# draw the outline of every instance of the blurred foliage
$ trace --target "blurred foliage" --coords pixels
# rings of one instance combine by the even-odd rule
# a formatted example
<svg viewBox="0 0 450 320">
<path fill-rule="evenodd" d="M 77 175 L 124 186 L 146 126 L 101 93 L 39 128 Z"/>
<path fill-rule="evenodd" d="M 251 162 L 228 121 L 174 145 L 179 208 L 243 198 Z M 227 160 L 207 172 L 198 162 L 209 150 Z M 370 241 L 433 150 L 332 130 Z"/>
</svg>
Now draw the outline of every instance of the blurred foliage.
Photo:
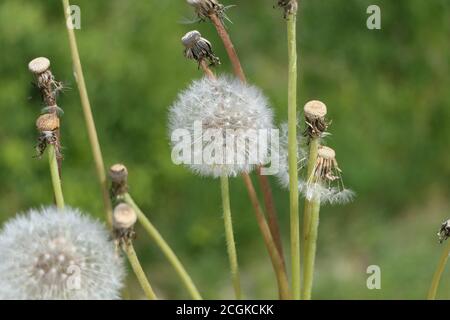
<svg viewBox="0 0 450 320">
<path fill-rule="evenodd" d="M 382 30 L 368 30 L 366 9 L 373 0 L 304 0 L 299 7 L 299 110 L 306 100 L 317 98 L 328 104 L 332 135 L 327 142 L 337 150 L 346 185 L 355 190 L 358 196 L 351 205 L 322 208 L 315 297 L 324 299 L 339 298 L 424 298 L 441 251 L 435 235 L 441 221 L 450 216 L 450 152 L 450 97 L 448 90 L 450 83 L 450 2 L 446 0 L 378 0 L 382 15 Z M 180 22 L 195 16 L 184 0 L 96 0 L 73 1 L 81 8 L 81 30 L 76 30 L 83 67 L 106 164 L 122 161 L 129 167 L 131 193 L 179 255 L 204 295 L 209 298 L 224 298 L 232 296 L 224 241 L 218 181 L 193 176 L 187 169 L 171 164 L 167 134 L 167 110 L 179 91 L 201 75 L 196 64 L 183 58 L 180 37 L 194 27 L 210 40 L 223 63 L 216 71 L 226 73 L 231 69 L 220 39 L 209 23 L 184 24 Z M 36 136 L 34 122 L 42 106 L 27 68 L 27 62 L 38 55 L 51 58 L 53 73 L 69 87 L 58 103 L 66 112 L 61 126 L 64 149 L 63 186 L 67 203 L 103 218 L 101 196 L 96 178 L 71 62 L 61 3 L 55 0 L 1 0 L 0 5 L 0 123 L 0 223 L 27 208 L 52 204 L 51 185 L 46 161 L 33 159 Z M 286 29 L 280 10 L 273 9 L 274 0 L 236 0 L 228 13 L 233 22 L 228 28 L 250 81 L 263 89 L 272 102 L 278 123 L 286 120 L 286 80 L 287 76 Z M 231 181 L 232 208 L 245 294 L 249 298 L 276 298 L 275 279 L 241 179 Z M 148 274 L 162 298 L 186 298 L 187 294 L 165 259 L 139 228 L 137 246 Z M 286 246 L 289 238 L 288 194 L 272 180 Z M 382 290 L 367 290 L 366 285 L 366 267 L 373 263 L 382 268 Z M 450 275 L 447 271 L 439 292 L 439 297 L 450 298 Z M 143 296 L 131 273 L 129 278 L 131 298 Z"/>
</svg>

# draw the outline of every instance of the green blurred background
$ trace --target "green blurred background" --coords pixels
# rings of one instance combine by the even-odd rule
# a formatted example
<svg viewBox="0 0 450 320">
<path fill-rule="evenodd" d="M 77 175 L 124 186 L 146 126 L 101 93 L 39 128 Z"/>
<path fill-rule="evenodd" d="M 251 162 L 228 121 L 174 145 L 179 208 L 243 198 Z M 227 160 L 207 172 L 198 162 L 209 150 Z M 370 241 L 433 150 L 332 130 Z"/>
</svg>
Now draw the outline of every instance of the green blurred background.
<svg viewBox="0 0 450 320">
<path fill-rule="evenodd" d="M 321 99 L 328 105 L 332 135 L 327 142 L 336 149 L 346 185 L 356 191 L 357 197 L 351 205 L 322 208 L 314 297 L 324 299 L 420 299 L 425 297 L 442 248 L 437 241 L 436 232 L 442 221 L 450 216 L 450 157 L 449 153 L 450 129 L 450 41 L 450 2 L 446 0 L 302 0 L 300 7 L 298 33 L 299 59 L 299 109 L 309 99 Z M 179 22 L 195 17 L 192 10 L 183 0 L 96 0 L 72 1 L 81 7 L 81 30 L 76 31 L 88 89 L 106 164 L 122 161 L 129 167 L 131 193 L 178 254 L 206 298 L 232 298 L 221 213 L 219 181 L 195 176 L 185 168 L 172 165 L 167 135 L 167 109 L 179 91 L 201 75 L 195 63 L 183 58 L 180 38 L 187 31 L 197 29 L 212 42 L 216 53 L 223 61 L 217 72 L 229 73 L 231 69 L 224 48 L 210 23 L 183 24 Z M 42 107 L 26 66 L 33 57 L 46 56 L 51 59 L 53 73 L 70 87 L 58 100 L 65 113 L 62 126 L 62 138 L 64 149 L 63 179 L 66 202 L 102 218 L 102 204 L 72 67 L 61 1 L 1 0 L 0 5 L 0 222 L 30 208 L 53 203 L 47 161 L 33 159 L 37 134 L 33 123 Z M 227 12 L 233 22 L 228 28 L 250 82 L 262 88 L 272 103 L 278 124 L 286 120 L 287 75 L 286 26 L 280 10 L 272 8 L 276 0 L 224 0 L 224 4 L 237 4 Z M 241 179 L 231 181 L 232 207 L 244 293 L 247 298 L 277 298 L 276 281 Z M 161 298 L 189 298 L 163 255 L 138 227 L 137 249 L 145 264 L 145 270 Z M 272 179 L 286 251 L 289 239 L 288 194 Z M 366 268 L 373 264 L 382 267 L 382 290 L 368 290 Z M 381 6 L 382 30 L 368 30 L 366 9 L 371 3 Z M 450 299 L 450 273 L 446 271 L 438 296 Z M 135 279 L 130 273 L 128 297 L 143 297 Z"/>
</svg>

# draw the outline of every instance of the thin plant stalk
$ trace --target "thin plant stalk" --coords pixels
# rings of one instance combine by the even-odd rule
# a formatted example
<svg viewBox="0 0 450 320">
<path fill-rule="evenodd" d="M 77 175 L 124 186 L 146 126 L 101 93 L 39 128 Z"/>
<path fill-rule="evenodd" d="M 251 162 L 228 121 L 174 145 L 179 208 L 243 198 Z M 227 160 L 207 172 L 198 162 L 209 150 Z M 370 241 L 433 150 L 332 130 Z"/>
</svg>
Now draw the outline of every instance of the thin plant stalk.
<svg viewBox="0 0 450 320">
<path fill-rule="evenodd" d="M 267 249 L 276 275 L 279 292 L 280 299 L 286 300 L 290 298 L 289 288 L 289 284 L 285 268 L 284 267 L 283 259 L 281 257 L 274 241 L 271 234 L 270 229 L 263 214 L 254 188 L 250 176 L 247 174 L 243 174 L 243 179 L 249 193 L 250 198 L 253 206 L 257 221 Z"/>
<path fill-rule="evenodd" d="M 277 214 L 275 209 L 273 197 L 267 176 L 261 175 L 258 167 L 257 173 L 259 177 L 259 181 L 263 194 L 265 206 L 267 211 L 270 229 L 272 236 L 276 243 L 280 255 L 283 260 L 283 269 L 285 264 L 279 227 Z M 222 41 L 232 65 L 234 74 L 243 82 L 246 82 L 246 77 L 240 62 L 239 58 L 229 35 L 225 28 L 221 19 L 214 12 L 209 15 L 210 19 Z"/>
<path fill-rule="evenodd" d="M 442 253 L 436 270 L 433 276 L 432 282 L 428 293 L 427 299 L 430 300 L 434 300 L 436 297 L 437 291 L 440 281 L 441 277 L 446 265 L 446 263 L 449 257 L 450 251 L 450 242 L 448 242 Z"/>
<path fill-rule="evenodd" d="M 209 16 L 212 23 L 215 27 L 219 36 L 222 40 L 225 48 L 229 57 L 235 74 L 242 82 L 246 82 L 246 78 L 239 59 L 233 44 L 230 37 L 223 24 L 221 19 L 217 15 L 216 13 L 213 13 Z"/>
<path fill-rule="evenodd" d="M 59 172 L 59 168 L 58 161 L 56 155 L 55 148 L 53 145 L 49 144 L 47 148 L 48 148 L 48 152 L 49 164 L 51 176 L 52 184 L 54 192 L 55 200 L 56 204 L 59 209 L 63 209 L 64 207 L 64 201 L 61 183 Z"/>
<path fill-rule="evenodd" d="M 305 267 L 303 277 L 304 284 L 303 299 L 310 299 L 311 297 L 313 278 L 314 265 L 317 237 L 319 219 L 320 203 L 320 199 L 314 199 L 310 201 L 306 198 L 305 205 L 303 222 L 304 226 L 303 231 Z M 317 160 L 319 143 L 319 138 L 311 138 L 307 172 L 307 179 L 313 174 L 314 167 Z"/>
<path fill-rule="evenodd" d="M 241 290 L 239 269 L 237 257 L 236 247 L 234 237 L 230 204 L 229 187 L 228 176 L 222 175 L 220 179 L 221 183 L 221 190 L 223 206 L 223 214 L 226 240 L 232 280 L 233 285 L 236 299 L 240 300 L 242 298 L 241 294 Z"/>
<path fill-rule="evenodd" d="M 268 226 L 266 220 L 261 208 L 252 180 L 248 174 L 242 174 L 243 179 L 251 201 L 260 231 L 263 237 L 264 242 L 269 254 L 276 275 L 280 299 L 289 299 L 290 295 L 287 275 L 281 247 L 281 238 L 279 235 L 279 229 L 273 233 L 273 227 L 278 226 L 275 210 L 272 211 L 272 219 L 269 213 L 269 224 L 271 220 L 273 224 Z M 204 60 L 200 60 L 200 65 L 206 76 L 212 79 L 217 79 Z M 266 188 L 263 188 L 266 194 L 270 192 L 270 194 L 267 198 L 268 203 L 271 203 L 273 209 L 273 201 L 270 201 L 272 198 L 270 191 L 267 180 Z M 277 233 L 280 240 L 279 245 L 273 240 Z M 266 176 L 258 175 L 261 177 L 267 178 Z M 257 168 L 259 174 L 259 167 L 258 169 Z"/>
<path fill-rule="evenodd" d="M 143 269 L 139 261 L 133 246 L 131 242 L 124 245 L 124 249 L 133 270 L 146 296 L 150 300 L 155 300 L 157 299 L 156 295 L 153 290 L 148 279 L 145 274 Z"/>
<path fill-rule="evenodd" d="M 137 215 L 139 221 L 149 235 L 155 242 L 159 247 L 170 263 L 174 268 L 180 278 L 188 291 L 191 297 L 196 300 L 203 300 L 199 292 L 193 282 L 191 278 L 178 258 L 174 252 L 163 238 L 156 228 L 153 225 L 137 205 L 132 198 L 130 194 L 124 194 L 124 201 L 130 205 L 135 211 Z"/>
<path fill-rule="evenodd" d="M 300 225 L 299 221 L 298 188 L 297 148 L 297 61 L 296 38 L 296 14 L 290 14 L 287 18 L 288 59 L 289 68 L 288 75 L 288 155 L 289 173 L 290 195 L 290 230 L 292 277 L 292 290 L 294 299 L 300 299 L 301 289 L 301 275 L 300 252 Z"/>
<path fill-rule="evenodd" d="M 83 111 L 89 139 L 93 155 L 98 179 L 100 183 L 105 211 L 107 216 L 107 220 L 110 225 L 112 224 L 112 209 L 109 196 L 108 186 L 102 154 L 99 142 L 94 120 L 86 86 L 78 50 L 74 29 L 69 26 L 67 22 L 69 21 L 69 8 L 70 4 L 68 0 L 62 0 L 66 22 L 71 53 L 75 77 L 78 87 Z"/>
<path fill-rule="evenodd" d="M 286 271 L 283 248 L 278 219 L 278 217 L 275 206 L 269 181 L 267 176 L 261 174 L 261 169 L 259 166 L 257 169 L 257 173 L 259 181 L 263 194 L 264 204 L 267 211 L 267 219 L 269 228 L 272 236 L 275 243 L 283 264 L 283 269 Z"/>
</svg>

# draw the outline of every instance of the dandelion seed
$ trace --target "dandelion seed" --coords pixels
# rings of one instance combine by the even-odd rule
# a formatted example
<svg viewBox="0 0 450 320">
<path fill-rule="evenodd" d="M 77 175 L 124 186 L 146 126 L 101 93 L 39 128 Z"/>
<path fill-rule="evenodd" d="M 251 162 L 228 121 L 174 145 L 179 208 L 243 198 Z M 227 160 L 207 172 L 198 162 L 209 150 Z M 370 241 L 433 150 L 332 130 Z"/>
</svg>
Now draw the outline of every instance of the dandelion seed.
<svg viewBox="0 0 450 320">
<path fill-rule="evenodd" d="M 272 119 L 272 111 L 263 93 L 256 87 L 246 84 L 234 78 L 221 76 L 215 80 L 205 77 L 192 83 L 189 88 L 179 94 L 175 103 L 171 106 L 169 114 L 169 128 L 170 134 L 179 129 L 187 130 L 192 144 L 200 143 L 202 154 L 210 142 L 207 136 L 208 130 L 215 130 L 220 132 L 223 143 L 216 141 L 219 146 L 218 154 L 221 161 L 208 164 L 203 161 L 199 163 L 192 162 L 187 165 L 194 171 L 202 175 L 217 177 L 224 175 L 233 176 L 243 172 L 250 172 L 256 165 L 265 164 L 268 146 L 251 133 L 257 133 L 260 129 L 268 130 L 273 128 Z M 194 130 L 196 123 L 200 123 L 202 127 L 201 137 L 196 137 Z M 246 142 L 244 148 L 237 148 L 238 142 Z M 227 144 L 225 140 L 233 136 L 233 142 Z M 235 159 L 244 159 L 239 162 Z"/>
<path fill-rule="evenodd" d="M 342 172 L 337 163 L 335 151 L 329 147 L 323 146 L 319 146 L 317 160 L 313 168 L 312 173 L 300 186 L 301 191 L 309 201 L 318 200 L 322 203 L 338 204 L 339 203 L 346 203 L 352 200 L 355 194 L 350 190 L 345 188 L 341 174 Z"/>
<path fill-rule="evenodd" d="M 18 216 L 6 224 L 0 234 L 0 299 L 39 300 L 46 299 L 72 299 L 77 300 L 118 299 L 124 275 L 122 261 L 115 253 L 113 242 L 108 240 L 108 233 L 101 224 L 84 215 L 76 209 L 65 207 L 62 212 L 53 207 L 47 207 L 39 210 L 30 210 L 27 214 Z"/>
</svg>

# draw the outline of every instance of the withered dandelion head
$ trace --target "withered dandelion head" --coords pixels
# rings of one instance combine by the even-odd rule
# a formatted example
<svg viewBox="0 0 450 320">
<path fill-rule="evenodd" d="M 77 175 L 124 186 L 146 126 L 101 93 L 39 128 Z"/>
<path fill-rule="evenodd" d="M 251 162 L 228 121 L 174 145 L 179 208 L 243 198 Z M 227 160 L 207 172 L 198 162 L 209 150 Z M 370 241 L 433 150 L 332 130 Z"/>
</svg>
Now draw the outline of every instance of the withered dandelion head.
<svg viewBox="0 0 450 320">
<path fill-rule="evenodd" d="M 329 147 L 323 146 L 319 146 L 317 159 L 312 171 L 311 175 L 307 177 L 306 181 L 302 183 L 301 190 L 305 197 L 310 201 L 317 200 L 323 203 L 328 203 L 332 204 L 339 203 L 346 203 L 352 200 L 354 194 L 352 191 L 345 188 L 342 177 L 342 172 L 337 163 L 335 151 Z"/>
<path fill-rule="evenodd" d="M 287 18 L 287 16 L 292 14 L 296 14 L 298 10 L 298 1 L 296 0 L 278 0 L 278 6 L 284 9 L 284 17 Z"/>
<path fill-rule="evenodd" d="M 209 41 L 201 36 L 200 32 L 194 30 L 185 34 L 182 38 L 182 42 L 185 47 L 184 54 L 186 58 L 195 60 L 200 63 L 202 59 L 208 60 L 209 64 L 212 65 L 220 64 L 220 59 L 214 55 L 211 44 Z"/>
<path fill-rule="evenodd" d="M 60 211 L 52 206 L 38 210 L 30 210 L 27 214 L 18 216 L 5 224 L 0 234 L 0 299 L 27 299 L 31 300 L 54 299 L 94 300 L 103 299 L 118 299 L 122 287 L 124 272 L 121 258 L 117 256 L 113 245 L 104 226 L 88 217 L 76 209 L 66 207 Z"/>
<path fill-rule="evenodd" d="M 122 163 L 118 163 L 113 165 L 112 165 L 109 170 L 109 176 L 111 180 L 111 192 L 113 196 L 116 196 L 121 195 L 127 192 L 128 190 L 128 171 L 125 165 L 121 164 Z"/>
<path fill-rule="evenodd" d="M 199 18 L 204 21 L 204 20 L 208 19 L 211 14 L 215 14 L 220 18 L 222 18 L 224 14 L 224 6 L 221 4 L 216 0 L 187 0 L 187 3 L 195 8 L 195 10 Z"/>
<path fill-rule="evenodd" d="M 446 240 L 450 237 L 450 219 L 445 221 L 441 224 L 441 226 L 439 231 L 437 234 L 439 238 L 439 243 L 441 243 Z"/>
<path fill-rule="evenodd" d="M 128 242 L 134 238 L 135 234 L 134 230 L 134 226 L 137 220 L 137 215 L 134 209 L 129 205 L 125 203 L 120 203 L 114 208 L 113 215 L 113 229 L 114 235 L 117 245 L 127 244 Z"/>
<path fill-rule="evenodd" d="M 50 68 L 50 60 L 44 57 L 38 57 L 29 62 L 28 67 L 30 71 L 31 72 L 35 74 L 40 74 L 46 71 Z"/>
<path fill-rule="evenodd" d="M 304 107 L 305 120 L 307 126 L 305 134 L 311 138 L 318 137 L 322 137 L 326 131 L 328 127 L 329 123 L 325 119 L 327 113 L 327 109 L 326 105 L 322 102 L 317 100 L 313 100 L 306 103 Z"/>
</svg>

